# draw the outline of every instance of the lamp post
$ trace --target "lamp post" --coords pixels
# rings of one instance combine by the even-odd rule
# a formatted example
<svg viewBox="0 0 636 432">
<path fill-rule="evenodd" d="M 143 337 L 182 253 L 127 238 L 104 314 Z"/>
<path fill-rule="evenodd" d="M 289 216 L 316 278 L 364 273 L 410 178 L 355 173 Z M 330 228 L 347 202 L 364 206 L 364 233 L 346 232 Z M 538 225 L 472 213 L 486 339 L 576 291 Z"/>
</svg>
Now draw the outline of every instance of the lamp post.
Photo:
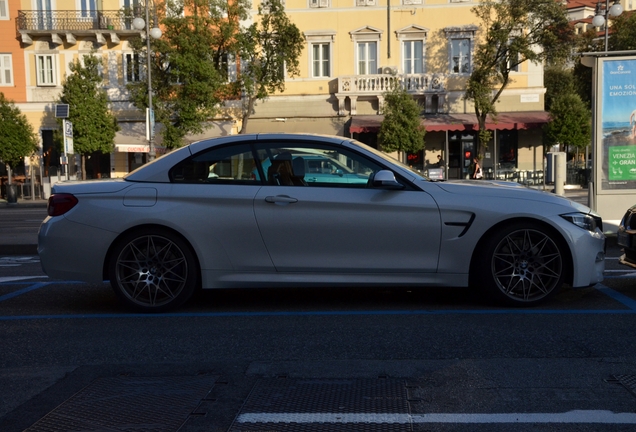
<svg viewBox="0 0 636 432">
<path fill-rule="evenodd" d="M 145 5 L 145 20 L 139 16 L 133 20 L 133 27 L 138 30 L 145 30 L 146 35 L 147 53 L 147 71 L 148 93 L 148 106 L 146 114 L 146 118 L 148 133 L 149 152 L 148 157 L 150 161 L 155 159 L 156 153 L 153 141 L 153 135 L 154 117 L 152 101 L 151 61 L 151 51 L 150 36 L 154 39 L 159 39 L 162 34 L 161 29 L 156 26 L 157 16 L 155 14 L 153 22 L 155 26 L 150 30 L 149 9 L 149 1 L 146 0 Z"/>
<path fill-rule="evenodd" d="M 602 27 L 604 24 L 604 42 L 605 52 L 609 51 L 608 50 L 608 25 L 609 17 L 617 17 L 621 15 L 623 11 L 623 7 L 620 3 L 620 0 L 615 0 L 612 6 L 609 5 L 609 0 L 605 0 L 605 4 L 604 6 L 600 0 L 596 6 L 595 15 L 592 21 L 592 25 L 595 27 Z"/>
</svg>

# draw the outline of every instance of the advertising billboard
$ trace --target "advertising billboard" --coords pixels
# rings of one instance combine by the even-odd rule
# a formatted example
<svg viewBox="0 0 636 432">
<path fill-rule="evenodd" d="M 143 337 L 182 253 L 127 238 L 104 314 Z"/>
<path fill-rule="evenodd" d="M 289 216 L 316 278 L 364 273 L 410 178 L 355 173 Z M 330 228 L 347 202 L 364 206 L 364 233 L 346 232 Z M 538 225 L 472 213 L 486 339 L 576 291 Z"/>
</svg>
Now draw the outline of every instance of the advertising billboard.
<svg viewBox="0 0 636 432">
<path fill-rule="evenodd" d="M 601 71 L 598 91 L 600 106 L 600 133 L 602 137 L 600 141 L 600 160 L 601 164 L 600 181 L 601 190 L 615 190 L 636 189 L 636 58 L 613 58 L 601 59 Z"/>
</svg>

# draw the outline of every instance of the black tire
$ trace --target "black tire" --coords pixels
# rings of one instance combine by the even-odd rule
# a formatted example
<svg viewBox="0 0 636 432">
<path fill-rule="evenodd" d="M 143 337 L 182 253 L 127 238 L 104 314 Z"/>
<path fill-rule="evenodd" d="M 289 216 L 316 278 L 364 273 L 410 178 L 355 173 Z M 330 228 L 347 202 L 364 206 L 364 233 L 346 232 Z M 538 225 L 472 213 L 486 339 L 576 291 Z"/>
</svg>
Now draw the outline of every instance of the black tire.
<svg viewBox="0 0 636 432">
<path fill-rule="evenodd" d="M 554 234 L 539 225 L 530 223 L 517 223 L 508 226 L 492 234 L 485 244 L 483 249 L 476 251 L 478 255 L 477 278 L 474 283 L 482 286 L 495 301 L 510 306 L 534 306 L 548 299 L 557 293 L 563 283 L 565 275 L 565 260 L 563 250 Z"/>
<path fill-rule="evenodd" d="M 138 311 L 152 313 L 164 312 L 176 308 L 184 303 L 192 296 L 198 281 L 198 269 L 195 257 L 188 244 L 179 236 L 169 231 L 152 228 L 142 228 L 121 238 L 113 248 L 110 257 L 108 271 L 111 285 L 119 299 L 127 306 Z"/>
</svg>

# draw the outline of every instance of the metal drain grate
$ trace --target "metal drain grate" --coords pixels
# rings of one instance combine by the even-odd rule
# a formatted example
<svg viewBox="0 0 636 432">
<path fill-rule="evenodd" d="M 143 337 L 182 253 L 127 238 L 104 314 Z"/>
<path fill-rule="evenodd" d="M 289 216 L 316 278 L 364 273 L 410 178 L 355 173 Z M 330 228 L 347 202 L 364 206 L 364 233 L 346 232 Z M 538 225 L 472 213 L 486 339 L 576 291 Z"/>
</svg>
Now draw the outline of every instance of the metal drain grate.
<svg viewBox="0 0 636 432">
<path fill-rule="evenodd" d="M 52 411 L 24 432 L 49 432 L 96 431 L 101 430 L 135 432 L 174 432 L 186 421 L 189 415 L 212 388 L 217 377 L 203 375 L 191 377 L 129 377 L 101 378 L 96 380 Z"/>
<path fill-rule="evenodd" d="M 614 375 L 613 377 L 622 385 L 635 396 L 636 396 L 636 375 Z"/>
<path fill-rule="evenodd" d="M 349 431 L 412 431 L 409 419 L 410 410 L 406 385 L 403 380 L 385 379 L 334 380 L 282 379 L 262 379 L 257 382 L 229 432 L 239 432 L 272 430 L 288 432 Z"/>
</svg>

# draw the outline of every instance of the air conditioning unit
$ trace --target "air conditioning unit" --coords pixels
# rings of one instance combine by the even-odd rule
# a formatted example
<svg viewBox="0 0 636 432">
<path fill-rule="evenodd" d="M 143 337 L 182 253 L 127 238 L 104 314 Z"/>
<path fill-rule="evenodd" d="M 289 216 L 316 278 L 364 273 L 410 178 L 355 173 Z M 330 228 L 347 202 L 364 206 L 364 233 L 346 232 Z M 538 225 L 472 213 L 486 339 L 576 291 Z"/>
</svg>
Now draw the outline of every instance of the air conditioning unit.
<svg viewBox="0 0 636 432">
<path fill-rule="evenodd" d="M 393 66 L 386 66 L 382 68 L 382 73 L 385 74 L 396 75 L 398 71 L 397 67 Z"/>
</svg>

